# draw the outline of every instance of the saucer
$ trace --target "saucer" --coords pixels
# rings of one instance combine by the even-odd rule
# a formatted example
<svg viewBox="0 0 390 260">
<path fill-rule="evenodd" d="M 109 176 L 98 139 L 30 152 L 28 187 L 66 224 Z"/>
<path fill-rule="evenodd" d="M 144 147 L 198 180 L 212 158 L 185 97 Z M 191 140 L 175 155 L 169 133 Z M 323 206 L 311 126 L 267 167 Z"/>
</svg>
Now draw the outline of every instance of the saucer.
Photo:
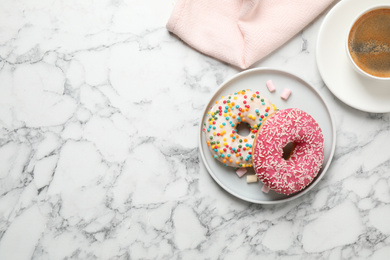
<svg viewBox="0 0 390 260">
<path fill-rule="evenodd" d="M 347 55 L 345 43 L 351 23 L 357 15 L 366 9 L 374 6 L 388 4 L 389 0 L 343 0 L 334 6 L 326 16 L 320 28 L 317 42 L 316 55 L 318 68 L 322 78 L 330 91 L 343 102 L 352 107 L 363 111 L 375 113 L 385 113 L 390 112 L 390 82 L 376 80 L 367 78 L 355 71 Z"/>
</svg>

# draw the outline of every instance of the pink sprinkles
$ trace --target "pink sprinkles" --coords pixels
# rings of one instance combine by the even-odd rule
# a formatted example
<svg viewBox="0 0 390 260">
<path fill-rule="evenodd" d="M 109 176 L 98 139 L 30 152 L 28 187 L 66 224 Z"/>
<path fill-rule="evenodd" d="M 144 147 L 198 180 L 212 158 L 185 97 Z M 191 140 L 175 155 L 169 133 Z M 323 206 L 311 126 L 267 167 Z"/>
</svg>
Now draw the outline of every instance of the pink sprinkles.
<svg viewBox="0 0 390 260">
<path fill-rule="evenodd" d="M 268 187 L 276 192 L 288 195 L 299 191 L 305 188 L 317 175 L 322 165 L 324 157 L 324 140 L 322 131 L 317 122 L 308 114 L 301 110 L 296 109 L 285 109 L 277 112 L 262 125 L 255 144 L 253 158 L 253 165 L 258 178 Z M 296 145 L 289 159 L 287 160 L 283 159 L 283 149 L 290 141 Z"/>
</svg>

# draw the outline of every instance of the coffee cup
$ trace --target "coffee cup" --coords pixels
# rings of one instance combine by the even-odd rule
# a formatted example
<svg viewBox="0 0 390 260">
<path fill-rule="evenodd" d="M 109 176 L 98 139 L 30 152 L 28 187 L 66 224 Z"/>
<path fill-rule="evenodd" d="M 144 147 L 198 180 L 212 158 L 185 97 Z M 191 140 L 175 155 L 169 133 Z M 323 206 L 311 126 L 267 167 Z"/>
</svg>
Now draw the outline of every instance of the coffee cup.
<svg viewBox="0 0 390 260">
<path fill-rule="evenodd" d="M 390 79 L 390 5 L 380 5 L 365 10 L 356 17 L 349 28 L 347 37 L 346 38 L 346 47 L 347 55 L 354 69 L 366 77 L 373 79 L 385 81 Z"/>
</svg>

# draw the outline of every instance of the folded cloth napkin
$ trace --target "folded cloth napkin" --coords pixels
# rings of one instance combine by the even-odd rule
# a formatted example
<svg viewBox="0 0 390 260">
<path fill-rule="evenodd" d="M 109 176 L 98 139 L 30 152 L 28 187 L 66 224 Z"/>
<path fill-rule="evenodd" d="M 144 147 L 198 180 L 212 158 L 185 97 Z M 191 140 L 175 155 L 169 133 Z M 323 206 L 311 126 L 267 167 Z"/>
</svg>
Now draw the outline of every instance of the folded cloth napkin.
<svg viewBox="0 0 390 260">
<path fill-rule="evenodd" d="M 243 69 L 247 68 L 279 47 L 295 35 L 320 14 L 320 13 L 335 0 L 178 0 L 167 24 L 167 29 L 179 37 L 195 49 L 208 55 L 236 66 Z"/>
</svg>

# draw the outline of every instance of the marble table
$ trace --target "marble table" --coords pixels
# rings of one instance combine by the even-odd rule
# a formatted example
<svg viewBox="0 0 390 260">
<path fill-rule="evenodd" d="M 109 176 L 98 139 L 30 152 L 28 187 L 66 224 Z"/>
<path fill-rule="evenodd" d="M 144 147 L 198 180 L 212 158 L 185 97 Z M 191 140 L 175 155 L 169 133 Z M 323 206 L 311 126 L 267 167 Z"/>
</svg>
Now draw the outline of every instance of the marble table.
<svg viewBox="0 0 390 260">
<path fill-rule="evenodd" d="M 373 114 L 356 110 L 339 101 L 327 88 L 317 70 L 315 52 L 318 31 L 326 12 L 282 47 L 251 67 L 269 67 L 286 70 L 300 76 L 314 86 L 325 98 L 332 110 L 337 128 L 337 144 L 332 164 L 322 181 L 308 193 L 290 202 L 276 205 L 259 205 L 237 199 L 225 191 L 211 178 L 199 156 L 197 135 L 202 111 L 213 93 L 223 81 L 239 72 L 237 69 L 199 53 L 165 30 L 165 24 L 173 8 L 174 0 L 122 1 L 19 1 L 5 0 L 0 3 L 0 259 L 303 259 L 383 259 L 390 255 L 390 114 Z"/>
</svg>

